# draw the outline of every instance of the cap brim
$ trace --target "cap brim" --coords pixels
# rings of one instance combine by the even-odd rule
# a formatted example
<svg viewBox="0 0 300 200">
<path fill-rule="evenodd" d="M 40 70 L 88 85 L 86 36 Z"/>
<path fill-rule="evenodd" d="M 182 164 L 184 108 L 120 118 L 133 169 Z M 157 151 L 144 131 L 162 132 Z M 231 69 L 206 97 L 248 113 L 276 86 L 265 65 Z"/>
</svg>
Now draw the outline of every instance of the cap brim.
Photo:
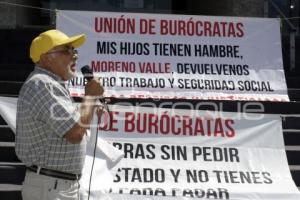
<svg viewBox="0 0 300 200">
<path fill-rule="evenodd" d="M 70 44 L 74 47 L 77 48 L 81 46 L 86 41 L 86 37 L 85 34 L 80 34 L 82 35 L 79 35 L 71 37 L 67 40 L 66 40 L 62 43 L 60 45 Z"/>
</svg>

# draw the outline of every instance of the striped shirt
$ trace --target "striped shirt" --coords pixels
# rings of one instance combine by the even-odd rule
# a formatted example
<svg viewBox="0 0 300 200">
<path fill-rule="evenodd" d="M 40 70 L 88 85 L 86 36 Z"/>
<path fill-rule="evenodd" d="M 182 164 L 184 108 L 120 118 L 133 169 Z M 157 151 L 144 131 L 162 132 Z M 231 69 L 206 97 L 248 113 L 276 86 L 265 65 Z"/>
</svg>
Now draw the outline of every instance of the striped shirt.
<svg viewBox="0 0 300 200">
<path fill-rule="evenodd" d="M 70 95 L 69 91 L 60 77 L 42 68 L 35 67 L 35 70 L 30 74 L 20 91 L 17 106 L 16 150 L 16 154 L 23 163 L 28 166 L 35 165 L 50 169 L 71 173 L 79 174 L 82 170 L 86 151 L 86 138 L 84 137 L 80 144 L 73 144 L 69 142 L 63 137 L 67 131 L 71 129 L 80 118 L 79 112 Z"/>
</svg>

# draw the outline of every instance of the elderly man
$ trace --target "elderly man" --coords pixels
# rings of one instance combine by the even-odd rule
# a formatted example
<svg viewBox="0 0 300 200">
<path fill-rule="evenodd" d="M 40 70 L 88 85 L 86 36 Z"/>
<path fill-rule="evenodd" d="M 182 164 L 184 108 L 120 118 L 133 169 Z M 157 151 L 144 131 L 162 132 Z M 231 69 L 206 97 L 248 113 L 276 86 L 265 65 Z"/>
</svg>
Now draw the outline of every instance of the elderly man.
<svg viewBox="0 0 300 200">
<path fill-rule="evenodd" d="M 85 41 L 85 34 L 69 37 L 63 33 L 57 30 L 49 30 L 36 37 L 32 42 L 30 48 L 30 57 L 36 65 L 34 70 L 29 76 L 20 91 L 17 108 L 16 154 L 19 158 L 27 167 L 25 178 L 22 191 L 23 200 L 60 199 L 79 199 L 78 191 L 79 187 L 78 181 L 80 178 L 85 156 L 86 145 L 85 136 L 86 130 L 89 126 L 95 109 L 95 103 L 99 96 L 103 95 L 103 89 L 97 80 L 93 79 L 85 86 L 85 95 L 81 104 L 77 108 L 74 104 L 67 88 L 65 82 L 73 77 L 75 73 L 75 67 L 78 56 L 76 48 L 82 45 Z"/>
</svg>

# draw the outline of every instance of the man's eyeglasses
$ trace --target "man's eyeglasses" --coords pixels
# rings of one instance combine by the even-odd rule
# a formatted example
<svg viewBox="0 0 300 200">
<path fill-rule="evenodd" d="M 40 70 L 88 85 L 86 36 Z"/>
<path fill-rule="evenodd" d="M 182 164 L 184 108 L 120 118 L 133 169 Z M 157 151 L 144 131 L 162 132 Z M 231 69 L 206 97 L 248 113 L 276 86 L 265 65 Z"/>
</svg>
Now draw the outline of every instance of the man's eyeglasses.
<svg viewBox="0 0 300 200">
<path fill-rule="evenodd" d="M 65 49 L 61 49 L 47 52 L 46 54 L 59 53 L 67 54 L 71 55 L 78 54 L 78 51 L 76 49 L 72 48 L 67 48 Z"/>
</svg>

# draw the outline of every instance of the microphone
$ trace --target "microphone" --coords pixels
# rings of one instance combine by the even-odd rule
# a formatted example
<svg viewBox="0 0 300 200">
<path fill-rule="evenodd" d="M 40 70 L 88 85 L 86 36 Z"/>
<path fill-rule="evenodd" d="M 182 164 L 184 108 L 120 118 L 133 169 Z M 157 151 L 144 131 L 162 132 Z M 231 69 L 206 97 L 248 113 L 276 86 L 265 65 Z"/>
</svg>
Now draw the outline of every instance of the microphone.
<svg viewBox="0 0 300 200">
<path fill-rule="evenodd" d="M 91 81 L 94 77 L 93 72 L 90 66 L 88 65 L 83 65 L 85 66 L 81 67 L 81 71 L 85 79 L 86 77 L 87 81 Z M 100 102 L 104 105 L 105 105 L 107 111 L 109 112 L 109 109 L 107 103 L 111 100 L 107 99 L 105 99 L 102 95 L 99 99 Z"/>
<path fill-rule="evenodd" d="M 90 66 L 88 65 L 84 65 L 81 69 L 81 71 L 85 79 L 86 77 L 87 81 L 91 81 L 94 77 L 93 72 Z"/>
</svg>

